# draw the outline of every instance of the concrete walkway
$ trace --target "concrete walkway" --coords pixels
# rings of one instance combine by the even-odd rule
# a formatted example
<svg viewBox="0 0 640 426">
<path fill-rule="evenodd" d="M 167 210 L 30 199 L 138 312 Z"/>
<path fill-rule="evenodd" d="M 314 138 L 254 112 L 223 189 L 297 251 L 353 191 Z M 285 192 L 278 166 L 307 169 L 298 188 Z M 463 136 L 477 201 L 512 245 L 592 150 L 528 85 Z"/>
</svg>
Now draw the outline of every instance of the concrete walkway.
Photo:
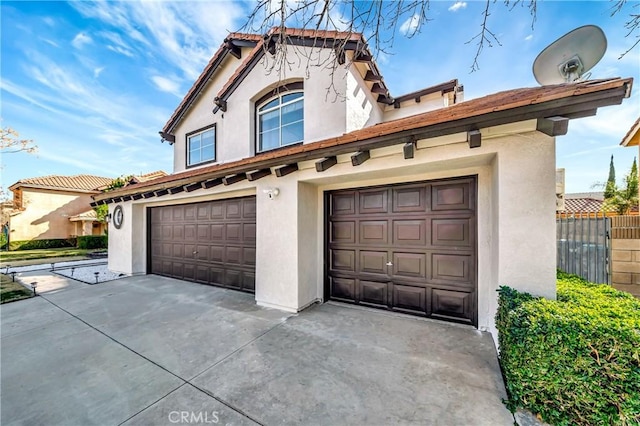
<svg viewBox="0 0 640 426">
<path fill-rule="evenodd" d="M 222 424 L 386 425 L 395 424 L 443 425 L 513 425 L 513 418 L 500 402 L 505 393 L 491 336 L 470 328 L 334 304 L 317 305 L 295 316 L 256 306 L 252 295 L 155 276 L 132 277 L 90 286 L 42 271 L 22 278 L 37 280 L 42 296 L 4 305 L 1 309 L 1 424 L 6 425 L 121 425 Z"/>
</svg>

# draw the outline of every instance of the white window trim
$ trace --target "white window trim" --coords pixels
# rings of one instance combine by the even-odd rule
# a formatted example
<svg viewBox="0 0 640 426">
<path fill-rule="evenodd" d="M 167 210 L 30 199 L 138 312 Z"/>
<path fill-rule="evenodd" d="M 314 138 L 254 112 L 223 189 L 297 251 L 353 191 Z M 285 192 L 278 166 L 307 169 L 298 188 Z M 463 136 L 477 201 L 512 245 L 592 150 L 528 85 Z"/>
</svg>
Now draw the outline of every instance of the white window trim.
<svg viewBox="0 0 640 426">
<path fill-rule="evenodd" d="M 185 163 L 187 168 L 197 166 L 214 162 L 217 160 L 217 131 L 215 123 L 213 126 L 209 126 L 205 128 L 197 130 L 193 132 L 186 135 L 186 159 Z M 213 133 L 213 158 L 202 161 L 191 163 L 191 145 L 190 143 L 192 138 L 196 136 L 201 136 L 200 141 L 202 141 L 202 134 L 212 131 Z M 202 144 L 200 147 L 200 153 L 202 150 Z"/>
<path fill-rule="evenodd" d="M 304 90 L 293 90 L 289 91 L 284 91 L 265 100 L 256 106 L 256 149 L 257 153 L 267 152 L 272 150 L 281 148 L 303 142 L 304 140 Z M 298 141 L 292 142 L 286 145 L 282 145 L 282 113 L 279 114 L 279 124 L 278 128 L 279 132 L 279 144 L 277 147 L 268 149 L 261 149 L 260 130 L 260 119 L 262 115 L 276 110 L 280 110 L 285 106 L 296 103 L 297 102 L 302 102 L 303 106 L 303 119 L 288 124 L 293 124 L 301 122 L 303 123 L 303 132 L 302 139 Z M 280 102 L 277 106 L 272 107 L 260 112 L 260 108 L 272 101 L 279 98 L 280 100 L 287 95 L 294 94 L 297 93 L 302 93 L 301 97 L 284 103 Z"/>
</svg>

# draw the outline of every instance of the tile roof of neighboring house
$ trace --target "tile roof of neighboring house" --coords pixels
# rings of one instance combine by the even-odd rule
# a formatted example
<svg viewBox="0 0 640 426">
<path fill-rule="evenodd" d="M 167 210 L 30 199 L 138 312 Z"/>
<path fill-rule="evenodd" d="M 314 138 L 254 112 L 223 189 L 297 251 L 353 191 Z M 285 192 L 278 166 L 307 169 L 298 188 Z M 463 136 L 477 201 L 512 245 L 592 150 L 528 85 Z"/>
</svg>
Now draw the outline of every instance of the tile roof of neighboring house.
<svg viewBox="0 0 640 426">
<path fill-rule="evenodd" d="M 640 145 L 640 116 L 631 127 L 627 133 L 621 141 L 621 145 L 626 146 L 636 146 Z"/>
<path fill-rule="evenodd" d="M 598 212 L 602 211 L 603 204 L 603 200 L 586 197 L 580 198 L 565 198 L 565 209 L 562 213 L 589 213 Z"/>
<path fill-rule="evenodd" d="M 570 193 L 566 193 L 565 196 L 565 200 L 570 199 L 589 198 L 597 200 L 604 200 L 604 192 L 600 191 L 595 191 L 597 192 L 592 192 Z"/>
<path fill-rule="evenodd" d="M 126 195 L 191 183 L 203 179 L 210 179 L 238 173 L 361 150 L 406 143 L 412 140 L 429 138 L 532 119 L 566 115 L 584 116 L 586 111 L 590 112 L 599 107 L 621 103 L 623 99 L 629 96 L 633 79 L 616 78 L 546 86 L 508 90 L 446 107 L 399 119 L 381 123 L 336 137 L 263 153 L 237 161 L 193 169 L 127 187 L 93 197 L 97 200 L 113 199 L 115 195 Z"/>
<path fill-rule="evenodd" d="M 78 221 L 97 221 L 97 214 L 94 209 L 69 217 L 69 220 L 73 222 Z"/>
<path fill-rule="evenodd" d="M 109 183 L 114 179 L 111 178 L 89 175 L 62 176 L 60 175 L 52 175 L 48 176 L 22 179 L 10 186 L 9 189 L 12 190 L 21 187 L 25 187 L 45 189 L 73 191 L 84 192 L 98 192 L 97 188 Z"/>
</svg>

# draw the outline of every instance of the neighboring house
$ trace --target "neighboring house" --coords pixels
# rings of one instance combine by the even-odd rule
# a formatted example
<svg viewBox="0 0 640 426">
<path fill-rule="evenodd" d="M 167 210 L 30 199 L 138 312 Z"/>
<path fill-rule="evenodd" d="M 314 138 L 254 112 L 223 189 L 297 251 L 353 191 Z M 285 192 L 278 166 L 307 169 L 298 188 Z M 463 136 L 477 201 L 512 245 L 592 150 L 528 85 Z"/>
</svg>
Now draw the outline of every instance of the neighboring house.
<svg viewBox="0 0 640 426">
<path fill-rule="evenodd" d="M 13 210 L 10 217 L 9 236 L 10 241 L 24 241 L 38 239 L 62 239 L 85 235 L 100 235 L 104 233 L 104 224 L 98 222 L 95 216 L 90 217 L 92 196 L 101 192 L 97 188 L 112 182 L 112 178 L 87 175 L 77 175 L 75 176 L 50 176 L 22 179 L 9 187 L 13 194 Z"/>
<path fill-rule="evenodd" d="M 640 116 L 631 127 L 627 133 L 621 141 L 621 145 L 627 147 L 635 146 L 638 147 L 638 158 L 640 161 Z M 640 186 L 639 188 L 639 198 L 640 196 Z"/>
<path fill-rule="evenodd" d="M 110 205 L 109 269 L 130 274 L 156 274 L 254 293 L 259 305 L 295 312 L 317 302 L 334 300 L 463 323 L 494 332 L 498 286 L 505 285 L 554 299 L 555 295 L 555 136 L 565 134 L 569 119 L 596 114 L 599 107 L 621 103 L 630 93 L 632 79 L 614 79 L 511 90 L 460 103 L 462 88 L 455 80 L 396 98 L 389 92 L 362 36 L 355 34 L 291 30 L 279 35 L 277 28 L 265 36 L 231 34 L 220 47 L 160 133 L 174 148 L 174 174 L 93 197 L 96 203 Z M 291 55 L 332 60 L 335 46 L 343 42 L 347 52 L 333 71 L 294 60 L 283 78 L 268 70 L 274 38 L 287 36 Z M 336 101 L 327 91 L 329 87 L 339 92 Z"/>
<path fill-rule="evenodd" d="M 604 192 L 590 192 L 586 193 L 573 193 L 565 194 L 565 209 L 560 213 L 564 214 L 585 213 L 591 213 L 602 212 L 602 209 L 604 201 Z"/>
<path fill-rule="evenodd" d="M 9 187 L 13 194 L 13 200 L 9 214 L 9 241 L 24 241 L 38 239 L 64 239 L 72 237 L 90 235 L 103 235 L 106 229 L 106 224 L 98 220 L 95 212 L 91 206 L 92 196 L 100 193 L 112 182 L 113 178 L 86 175 L 66 176 L 50 176 L 22 179 Z M 142 182 L 167 175 L 160 171 L 132 178 L 133 183 Z"/>
</svg>

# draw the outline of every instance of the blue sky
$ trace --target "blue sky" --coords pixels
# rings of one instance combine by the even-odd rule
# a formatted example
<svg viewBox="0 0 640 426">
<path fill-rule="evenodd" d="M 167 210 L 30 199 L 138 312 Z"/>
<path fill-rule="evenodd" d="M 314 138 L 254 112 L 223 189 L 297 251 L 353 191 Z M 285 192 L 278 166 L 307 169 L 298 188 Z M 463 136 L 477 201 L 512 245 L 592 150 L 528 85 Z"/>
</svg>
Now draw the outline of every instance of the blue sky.
<svg viewBox="0 0 640 426">
<path fill-rule="evenodd" d="M 6 188 L 21 178 L 58 174 L 91 174 L 115 177 L 123 174 L 144 173 L 160 169 L 172 172 L 172 147 L 161 142 L 157 134 L 228 32 L 241 27 L 253 3 L 210 1 L 186 2 L 65 2 L 1 1 L 1 124 L 18 130 L 22 138 L 33 139 L 40 147 L 37 155 L 9 154 L 2 157 L 2 186 Z M 483 2 L 432 1 L 428 15 L 431 19 L 416 36 L 409 38 L 398 35 L 389 53 L 379 55 L 378 63 L 392 94 L 396 96 L 455 78 L 464 84 L 466 100 L 512 88 L 538 86 L 530 70 L 536 55 L 547 45 L 572 29 L 585 24 L 600 25 L 608 39 L 608 50 L 603 59 L 592 71 L 592 78 L 633 77 L 636 84 L 632 96 L 620 106 L 602 108 L 596 117 L 571 121 L 568 135 L 557 139 L 557 166 L 567 168 L 566 192 L 589 191 L 594 183 L 606 180 L 610 155 L 614 155 L 618 181 L 629 169 L 637 150 L 619 147 L 620 141 L 640 113 L 640 45 L 619 61 L 619 56 L 632 45 L 637 32 L 626 38 L 624 25 L 633 4 L 620 14 L 610 18 L 612 3 L 607 1 L 539 1 L 536 22 L 532 31 L 529 10 L 519 6 L 510 12 L 500 1 L 494 4 L 488 24 L 501 41 L 501 46 L 486 47 L 479 60 L 480 69 L 470 74 L 475 48 L 474 43 L 464 44 L 478 32 L 482 18 Z"/>
</svg>

